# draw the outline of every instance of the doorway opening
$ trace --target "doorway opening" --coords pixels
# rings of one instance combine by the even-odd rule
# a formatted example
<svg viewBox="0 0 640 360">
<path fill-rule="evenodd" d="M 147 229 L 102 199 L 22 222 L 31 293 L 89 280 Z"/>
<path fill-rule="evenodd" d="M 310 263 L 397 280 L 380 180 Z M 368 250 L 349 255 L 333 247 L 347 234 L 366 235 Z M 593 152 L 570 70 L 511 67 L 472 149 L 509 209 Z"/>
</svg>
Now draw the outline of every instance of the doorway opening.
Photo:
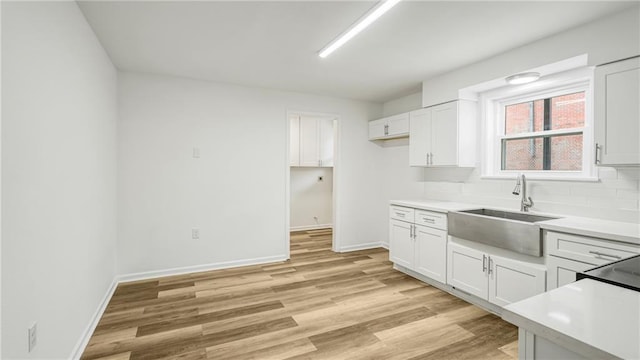
<svg viewBox="0 0 640 360">
<path fill-rule="evenodd" d="M 287 238 L 286 245 L 289 258 L 297 245 L 291 240 L 318 241 L 318 249 L 328 245 L 335 251 L 337 247 L 335 222 L 337 150 L 337 142 L 338 116 L 334 114 L 290 111 L 287 115 L 289 143 L 287 174 Z M 309 244 L 304 244 L 307 249 Z"/>
</svg>

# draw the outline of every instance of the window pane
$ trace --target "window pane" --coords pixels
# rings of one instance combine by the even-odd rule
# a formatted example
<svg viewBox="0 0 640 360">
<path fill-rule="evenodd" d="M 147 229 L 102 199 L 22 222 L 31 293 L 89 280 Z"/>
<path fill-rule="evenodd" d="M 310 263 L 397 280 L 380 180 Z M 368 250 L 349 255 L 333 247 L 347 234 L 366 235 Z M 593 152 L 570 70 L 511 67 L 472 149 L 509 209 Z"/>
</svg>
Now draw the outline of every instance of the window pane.
<svg viewBox="0 0 640 360">
<path fill-rule="evenodd" d="M 505 135 L 547 130 L 563 129 L 580 127 L 584 127 L 585 111 L 585 92 L 576 93 L 557 96 L 552 98 L 542 99 L 505 106 Z"/>
<path fill-rule="evenodd" d="M 582 92 L 559 96 L 551 99 L 551 113 L 550 130 L 563 129 L 579 127 L 583 127 L 585 119 L 585 93 Z"/>
<path fill-rule="evenodd" d="M 502 145 L 502 170 L 543 170 L 543 142 L 542 138 L 524 138 L 526 139 L 503 140 Z"/>
<path fill-rule="evenodd" d="M 537 100 L 535 101 L 527 102 L 505 106 L 505 134 L 516 134 L 543 130 L 544 114 L 544 100 Z"/>
<path fill-rule="evenodd" d="M 550 170 L 578 171 L 582 170 L 583 138 L 583 134 L 576 134 L 578 135 L 556 136 L 550 138 L 550 155 L 551 161 L 550 166 Z"/>
<path fill-rule="evenodd" d="M 502 170 L 547 170 L 580 171 L 582 167 L 583 134 L 568 135 L 507 140 L 502 140 Z"/>
</svg>

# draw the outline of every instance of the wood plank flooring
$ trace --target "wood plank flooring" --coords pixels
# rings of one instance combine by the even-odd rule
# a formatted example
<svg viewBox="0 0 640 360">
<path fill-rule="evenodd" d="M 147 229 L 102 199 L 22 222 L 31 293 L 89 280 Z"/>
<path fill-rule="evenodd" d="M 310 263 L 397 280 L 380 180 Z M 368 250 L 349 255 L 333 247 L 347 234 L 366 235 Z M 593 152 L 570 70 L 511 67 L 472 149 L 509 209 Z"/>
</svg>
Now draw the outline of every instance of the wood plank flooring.
<svg viewBox="0 0 640 360">
<path fill-rule="evenodd" d="M 118 286 L 81 359 L 348 359 L 517 359 L 517 329 L 496 316 L 455 297 L 394 270 L 385 249 L 374 249 L 340 254 L 331 251 L 331 229 L 291 233 L 291 259 L 286 262 L 182 275 L 122 284 Z"/>
</svg>

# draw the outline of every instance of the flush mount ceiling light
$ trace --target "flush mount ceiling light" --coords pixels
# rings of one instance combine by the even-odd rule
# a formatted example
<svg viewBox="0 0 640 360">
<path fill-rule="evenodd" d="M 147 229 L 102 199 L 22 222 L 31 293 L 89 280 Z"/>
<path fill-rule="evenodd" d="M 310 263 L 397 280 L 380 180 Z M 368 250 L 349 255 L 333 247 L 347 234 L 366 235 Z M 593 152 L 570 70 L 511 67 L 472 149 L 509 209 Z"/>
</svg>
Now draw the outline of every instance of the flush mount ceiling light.
<svg viewBox="0 0 640 360">
<path fill-rule="evenodd" d="M 540 73 L 536 72 L 527 72 L 525 73 L 521 73 L 509 76 L 505 78 L 506 82 L 513 85 L 524 84 L 536 81 L 540 78 Z"/>
<path fill-rule="evenodd" d="M 321 58 L 325 58 L 367 27 L 386 12 L 402 0 L 384 0 L 377 4 L 355 23 L 339 36 L 318 52 Z"/>
</svg>

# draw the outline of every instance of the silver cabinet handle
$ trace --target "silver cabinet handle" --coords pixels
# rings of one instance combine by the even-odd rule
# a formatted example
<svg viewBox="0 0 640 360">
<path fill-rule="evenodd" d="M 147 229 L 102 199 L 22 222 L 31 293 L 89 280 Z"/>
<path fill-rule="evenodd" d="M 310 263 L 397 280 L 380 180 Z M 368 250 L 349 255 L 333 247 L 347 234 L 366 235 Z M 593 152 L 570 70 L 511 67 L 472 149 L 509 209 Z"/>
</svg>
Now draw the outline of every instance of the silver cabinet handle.
<svg viewBox="0 0 640 360">
<path fill-rule="evenodd" d="M 430 153 L 430 165 L 433 165 L 433 157 L 434 157 L 433 153 Z"/>
<path fill-rule="evenodd" d="M 486 256 L 487 255 L 483 254 L 483 273 L 486 272 L 487 269 L 486 264 Z"/>
<path fill-rule="evenodd" d="M 423 221 L 425 221 L 431 223 L 435 223 L 435 220 L 430 218 L 423 217 Z"/>
<path fill-rule="evenodd" d="M 600 161 L 599 157 L 600 147 L 598 143 L 596 143 L 595 146 L 595 164 L 600 164 L 601 161 Z"/>
<path fill-rule="evenodd" d="M 384 125 L 384 135 L 388 135 L 388 130 L 389 126 L 388 125 Z"/>
<path fill-rule="evenodd" d="M 404 218 L 406 214 L 402 213 L 396 212 L 396 216 L 402 217 Z"/>
<path fill-rule="evenodd" d="M 488 259 L 489 259 L 488 269 L 488 273 L 491 274 L 493 273 L 493 261 L 491 257 L 489 255 Z"/>
<path fill-rule="evenodd" d="M 413 233 L 414 241 L 417 237 L 417 227 L 415 225 L 411 225 L 413 226 Z"/>
<path fill-rule="evenodd" d="M 593 254 L 598 256 L 602 256 L 609 257 L 617 259 L 622 259 L 622 257 L 620 256 L 603 253 L 596 251 L 589 251 L 590 254 Z"/>
<path fill-rule="evenodd" d="M 412 238 L 413 240 L 414 236 L 414 225 L 410 225 L 410 238 Z"/>
<path fill-rule="evenodd" d="M 427 153 L 426 156 L 426 165 L 430 165 L 430 155 L 431 157 L 430 153 Z"/>
</svg>

